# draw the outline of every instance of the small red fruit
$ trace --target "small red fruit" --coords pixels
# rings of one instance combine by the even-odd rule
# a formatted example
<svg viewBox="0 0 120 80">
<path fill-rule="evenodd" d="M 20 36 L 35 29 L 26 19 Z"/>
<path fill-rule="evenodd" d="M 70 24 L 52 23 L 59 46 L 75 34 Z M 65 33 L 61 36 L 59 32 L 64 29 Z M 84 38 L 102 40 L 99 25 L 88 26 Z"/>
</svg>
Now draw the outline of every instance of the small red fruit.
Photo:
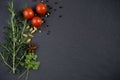
<svg viewBox="0 0 120 80">
<path fill-rule="evenodd" d="M 32 20 L 32 25 L 35 27 L 40 27 L 41 26 L 43 22 L 41 18 L 36 16 L 37 17 L 33 17 Z"/>
<path fill-rule="evenodd" d="M 36 6 L 36 12 L 40 14 L 41 15 L 43 15 L 47 12 L 47 8 L 46 4 L 40 3 Z"/>
<path fill-rule="evenodd" d="M 24 18 L 28 19 L 32 19 L 30 18 L 34 17 L 34 13 L 32 9 L 30 8 L 26 8 L 25 10 L 24 8 L 23 14 Z"/>
</svg>

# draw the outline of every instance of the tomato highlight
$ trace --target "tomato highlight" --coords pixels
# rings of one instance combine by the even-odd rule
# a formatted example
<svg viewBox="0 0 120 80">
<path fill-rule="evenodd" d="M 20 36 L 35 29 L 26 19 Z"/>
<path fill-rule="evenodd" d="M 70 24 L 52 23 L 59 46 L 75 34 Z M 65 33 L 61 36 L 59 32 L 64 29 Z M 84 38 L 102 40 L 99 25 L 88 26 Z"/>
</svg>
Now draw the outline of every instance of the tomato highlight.
<svg viewBox="0 0 120 80">
<path fill-rule="evenodd" d="M 34 13 L 32 9 L 30 8 L 26 8 L 25 10 L 24 8 L 23 14 L 24 18 L 29 19 L 33 18 L 34 17 Z"/>
<path fill-rule="evenodd" d="M 35 17 L 33 17 L 31 22 L 34 27 L 40 27 L 41 26 L 43 22 L 41 18 L 37 16 Z"/>
<path fill-rule="evenodd" d="M 36 6 L 36 12 L 41 15 L 43 15 L 47 12 L 47 8 L 46 4 L 40 3 Z"/>
</svg>

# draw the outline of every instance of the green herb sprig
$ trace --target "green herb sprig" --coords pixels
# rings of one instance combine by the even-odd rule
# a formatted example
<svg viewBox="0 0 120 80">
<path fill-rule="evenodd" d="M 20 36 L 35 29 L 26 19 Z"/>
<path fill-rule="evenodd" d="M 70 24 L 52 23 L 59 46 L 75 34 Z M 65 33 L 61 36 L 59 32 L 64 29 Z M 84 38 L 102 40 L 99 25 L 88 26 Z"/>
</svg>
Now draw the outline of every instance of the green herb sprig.
<svg viewBox="0 0 120 80">
<path fill-rule="evenodd" d="M 35 53 L 36 45 L 32 44 L 31 43 L 31 39 L 33 36 L 33 32 L 34 34 L 37 30 L 37 28 L 33 27 L 32 29 L 29 25 L 29 22 L 27 20 L 20 16 L 18 16 L 18 13 L 16 13 L 14 8 L 13 1 L 12 1 L 8 3 L 8 7 L 10 18 L 9 23 L 8 21 L 8 25 L 9 26 L 5 27 L 6 31 L 6 36 L 5 41 L 1 46 L 2 50 L 0 51 L 0 55 L 4 64 L 10 69 L 10 72 L 14 74 L 18 72 L 24 72 L 22 73 L 21 74 L 18 79 L 20 79 L 26 72 L 26 79 L 24 80 L 28 80 L 29 71 L 32 70 L 38 70 L 39 66 L 40 66 L 40 62 L 38 61 L 37 60 L 38 56 Z M 20 67 L 21 68 L 24 70 L 21 71 Z"/>
<path fill-rule="evenodd" d="M 21 64 L 18 64 L 24 57 L 26 53 L 26 44 L 25 42 L 26 38 L 22 36 L 25 31 L 26 31 L 25 27 L 27 26 L 27 20 L 26 20 L 22 18 L 17 17 L 15 11 L 13 4 L 13 0 L 12 2 L 8 3 L 8 8 L 10 15 L 9 13 L 10 17 L 10 22 L 9 20 L 8 25 L 6 29 L 7 29 L 6 38 L 5 42 L 2 46 L 2 51 L 0 52 L 0 56 L 1 56 L 3 61 L 5 64 L 5 65 L 9 67 L 11 72 L 14 74 L 15 74 L 18 68 L 18 66 Z"/>
</svg>

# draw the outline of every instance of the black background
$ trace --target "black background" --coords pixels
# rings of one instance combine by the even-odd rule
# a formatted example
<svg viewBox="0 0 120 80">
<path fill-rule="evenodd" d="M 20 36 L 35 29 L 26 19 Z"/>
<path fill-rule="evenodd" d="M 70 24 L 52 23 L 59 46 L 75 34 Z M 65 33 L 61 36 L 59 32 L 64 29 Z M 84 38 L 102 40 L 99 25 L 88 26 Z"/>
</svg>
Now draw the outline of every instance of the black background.
<svg viewBox="0 0 120 80">
<path fill-rule="evenodd" d="M 37 53 L 39 56 L 39 60 L 41 63 L 40 69 L 37 71 L 31 71 L 29 76 L 29 80 L 120 80 L 120 1 L 118 0 L 64 0 L 60 1 L 58 5 L 56 5 L 53 3 L 59 0 L 49 0 L 49 4 L 55 8 L 57 8 L 57 11 L 52 14 L 50 18 L 48 18 L 47 22 L 48 22 L 50 26 L 48 27 L 46 31 L 41 34 L 40 33 L 36 33 L 34 38 L 32 41 L 38 45 L 40 47 L 37 49 Z M 6 5 L 9 0 L 0 0 L 0 37 L 1 43 L 4 39 L 3 28 L 6 24 L 9 19 L 8 11 Z M 9 75 L 8 70 L 5 66 L 1 64 L 0 67 L 0 80 L 14 80 L 15 75 Z M 20 10 L 25 4 L 27 0 L 15 0 L 14 4 L 16 9 Z M 29 0 L 29 6 L 34 6 L 40 1 L 34 2 L 31 0 Z M 51 34 L 47 36 L 47 30 L 51 30 Z M 63 6 L 63 9 L 59 9 L 58 6 Z M 62 18 L 57 17 L 60 15 L 64 15 L 63 16 Z"/>
</svg>

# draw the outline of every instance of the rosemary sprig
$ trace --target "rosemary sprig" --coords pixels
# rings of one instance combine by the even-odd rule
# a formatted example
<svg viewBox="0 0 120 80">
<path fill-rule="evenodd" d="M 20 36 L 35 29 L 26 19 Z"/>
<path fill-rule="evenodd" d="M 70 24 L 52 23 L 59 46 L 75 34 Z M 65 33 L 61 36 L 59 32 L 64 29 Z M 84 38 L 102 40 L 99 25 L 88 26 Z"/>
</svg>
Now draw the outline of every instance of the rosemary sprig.
<svg viewBox="0 0 120 80">
<path fill-rule="evenodd" d="M 25 31 L 26 31 L 25 27 L 27 26 L 27 20 L 24 19 L 20 17 L 16 17 L 18 16 L 16 15 L 13 3 L 13 1 L 12 1 L 8 3 L 8 9 L 10 13 L 10 22 L 9 20 L 8 25 L 6 39 L 5 44 L 2 45 L 3 52 L 0 52 L 0 55 L 5 65 L 6 65 L 11 69 L 13 74 L 15 73 L 17 69 L 20 64 L 17 64 L 21 62 L 25 55 L 23 54 L 26 53 L 26 47 L 25 43 L 26 44 L 25 42 L 26 38 L 22 36 Z M 7 57 L 5 56 L 3 55 L 7 55 Z"/>
<path fill-rule="evenodd" d="M 0 55 L 3 60 L 4 64 L 10 68 L 11 70 L 12 68 L 7 62 L 3 56 L 1 52 L 0 51 Z"/>
<path fill-rule="evenodd" d="M 16 40 L 16 36 L 15 32 L 16 34 L 15 29 L 15 25 L 16 23 L 15 18 L 15 14 L 13 6 L 13 2 L 12 2 L 7 6 L 10 8 L 8 8 L 11 15 L 11 19 L 9 23 L 9 24 L 12 29 L 12 40 L 13 38 L 12 42 L 13 46 L 12 47 L 12 53 L 13 51 L 12 56 L 12 62 L 13 60 L 12 66 L 12 70 L 14 74 L 15 72 L 15 59 L 16 51 L 15 53 L 16 42 L 17 38 Z"/>
<path fill-rule="evenodd" d="M 40 62 L 38 61 L 37 60 L 38 56 L 35 53 L 35 51 L 37 47 L 35 44 L 30 44 L 31 38 L 33 37 L 33 33 L 36 32 L 37 28 L 33 27 L 33 28 L 29 26 L 29 21 L 28 23 L 26 19 L 25 19 L 19 15 L 18 14 L 20 13 L 16 13 L 14 8 L 13 1 L 12 1 L 8 3 L 8 8 L 10 15 L 10 21 L 8 22 L 8 26 L 6 28 L 7 30 L 5 43 L 2 46 L 1 44 L 2 50 L 1 52 L 0 50 L 0 55 L 2 59 L 4 64 L 10 69 L 10 73 L 11 71 L 14 75 L 18 70 L 19 72 L 19 67 L 21 67 L 25 69 L 25 71 L 20 75 L 18 79 L 20 79 L 26 72 L 26 78 L 24 79 L 28 80 L 29 72 L 29 70 L 38 70 L 39 66 L 40 66 Z"/>
</svg>

